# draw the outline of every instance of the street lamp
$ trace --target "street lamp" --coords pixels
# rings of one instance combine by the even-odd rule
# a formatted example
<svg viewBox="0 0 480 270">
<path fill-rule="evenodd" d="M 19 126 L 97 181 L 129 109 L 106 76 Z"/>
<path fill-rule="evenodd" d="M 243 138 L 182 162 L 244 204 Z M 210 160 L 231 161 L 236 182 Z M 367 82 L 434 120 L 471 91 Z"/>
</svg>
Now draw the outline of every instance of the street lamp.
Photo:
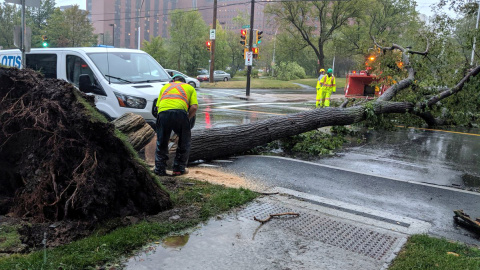
<svg viewBox="0 0 480 270">
<path fill-rule="evenodd" d="M 115 27 L 115 24 L 111 24 L 108 26 L 112 26 L 112 45 L 114 48 L 115 37 L 114 33 L 115 29 L 114 31 Z"/>
</svg>

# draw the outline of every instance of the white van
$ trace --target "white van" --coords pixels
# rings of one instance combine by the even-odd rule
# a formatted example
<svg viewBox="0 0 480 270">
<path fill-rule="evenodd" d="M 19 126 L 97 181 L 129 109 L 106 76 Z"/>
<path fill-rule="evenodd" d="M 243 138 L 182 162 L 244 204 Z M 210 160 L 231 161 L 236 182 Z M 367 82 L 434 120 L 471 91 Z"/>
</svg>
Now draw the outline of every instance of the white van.
<svg viewBox="0 0 480 270">
<path fill-rule="evenodd" d="M 55 48 L 31 49 L 31 52 L 26 54 L 26 67 L 39 71 L 47 78 L 54 78 L 66 80 L 74 85 L 81 91 L 95 96 L 95 103 L 98 110 L 110 120 L 117 118 L 125 113 L 130 112 L 143 116 L 149 124 L 154 124 L 156 119 L 152 112 L 162 86 L 169 82 L 171 78 L 159 63 L 153 59 L 150 55 L 140 50 L 94 47 L 86 47 L 84 48 Z M 21 54 L 19 50 L 0 50 L 0 65 L 21 68 Z"/>
</svg>

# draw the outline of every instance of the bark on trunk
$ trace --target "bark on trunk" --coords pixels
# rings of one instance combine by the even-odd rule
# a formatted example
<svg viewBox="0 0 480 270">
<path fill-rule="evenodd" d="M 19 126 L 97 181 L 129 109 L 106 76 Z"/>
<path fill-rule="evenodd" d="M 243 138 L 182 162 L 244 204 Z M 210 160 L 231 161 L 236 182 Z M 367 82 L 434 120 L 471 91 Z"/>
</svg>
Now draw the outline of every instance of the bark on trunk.
<svg viewBox="0 0 480 270">
<path fill-rule="evenodd" d="M 229 156 L 247 151 L 256 146 L 260 146 L 275 140 L 299 134 L 325 126 L 342 125 L 346 125 L 356 123 L 366 119 L 364 106 L 356 106 L 347 108 L 325 108 L 289 115 L 270 118 L 266 120 L 243 125 L 221 128 L 194 130 L 192 133 L 192 144 L 189 161 L 201 160 L 210 160 Z M 405 113 L 413 110 L 414 104 L 406 102 L 375 102 L 374 107 L 375 113 L 379 114 L 386 113 Z"/>
<path fill-rule="evenodd" d="M 155 135 L 155 131 L 147 124 L 142 116 L 136 114 L 130 113 L 126 113 L 117 119 L 113 121 L 114 126 L 123 133 L 128 136 L 129 142 L 131 143 L 135 150 L 139 151 L 148 144 Z"/>
</svg>

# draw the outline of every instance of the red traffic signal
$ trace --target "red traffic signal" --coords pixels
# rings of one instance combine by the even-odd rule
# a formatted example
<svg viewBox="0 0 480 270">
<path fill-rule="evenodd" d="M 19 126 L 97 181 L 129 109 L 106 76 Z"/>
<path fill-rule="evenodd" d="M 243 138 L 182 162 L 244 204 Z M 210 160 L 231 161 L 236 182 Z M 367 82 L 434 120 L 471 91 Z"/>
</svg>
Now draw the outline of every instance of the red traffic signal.
<svg viewBox="0 0 480 270">
<path fill-rule="evenodd" d="M 246 46 L 247 44 L 246 40 L 248 32 L 248 30 L 246 29 L 241 29 L 241 37 L 240 44 L 243 44 L 241 45 Z"/>
<path fill-rule="evenodd" d="M 211 41 L 206 41 L 207 52 L 208 51 L 212 50 L 211 49 Z"/>
</svg>

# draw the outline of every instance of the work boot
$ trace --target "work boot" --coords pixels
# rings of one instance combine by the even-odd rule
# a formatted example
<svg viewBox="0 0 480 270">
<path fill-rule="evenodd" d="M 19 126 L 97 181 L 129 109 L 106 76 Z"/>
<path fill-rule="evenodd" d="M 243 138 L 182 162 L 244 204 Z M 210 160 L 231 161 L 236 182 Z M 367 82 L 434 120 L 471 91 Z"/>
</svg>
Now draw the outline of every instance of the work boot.
<svg viewBox="0 0 480 270">
<path fill-rule="evenodd" d="M 154 173 L 159 176 L 167 176 L 167 174 L 165 168 L 161 168 L 159 169 L 155 168 Z"/>
<path fill-rule="evenodd" d="M 188 169 L 186 169 L 184 165 L 174 165 L 173 168 L 173 176 L 177 176 L 181 175 L 188 174 Z"/>
</svg>

